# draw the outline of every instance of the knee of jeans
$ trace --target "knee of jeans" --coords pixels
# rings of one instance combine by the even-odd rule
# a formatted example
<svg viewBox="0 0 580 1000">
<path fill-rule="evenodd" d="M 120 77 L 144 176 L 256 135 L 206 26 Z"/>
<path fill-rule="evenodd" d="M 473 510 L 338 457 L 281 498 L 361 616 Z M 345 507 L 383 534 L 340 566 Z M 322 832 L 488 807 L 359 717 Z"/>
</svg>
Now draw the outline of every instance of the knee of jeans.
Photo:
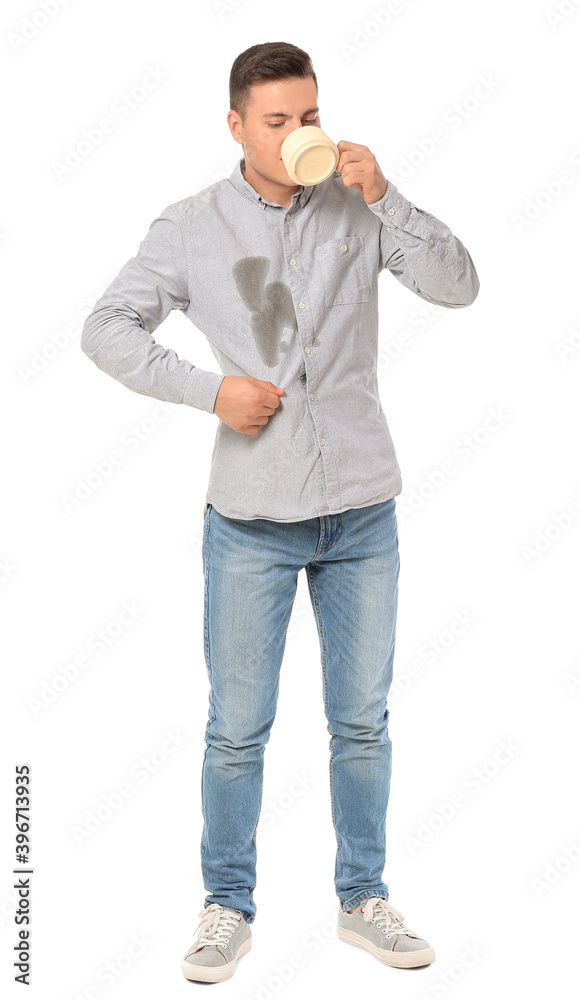
<svg viewBox="0 0 580 1000">
<path fill-rule="evenodd" d="M 207 738 L 210 743 L 233 755 L 238 759 L 243 756 L 250 758 L 262 752 L 270 737 L 273 719 L 253 725 L 251 719 L 247 718 L 242 725 L 237 719 L 230 721 L 217 717 L 207 726 Z"/>
<path fill-rule="evenodd" d="M 388 742 L 388 709 L 378 717 L 376 713 L 369 713 L 368 716 L 362 715 L 344 720 L 328 715 L 328 730 L 333 735 L 364 741 L 375 742 Z"/>
</svg>

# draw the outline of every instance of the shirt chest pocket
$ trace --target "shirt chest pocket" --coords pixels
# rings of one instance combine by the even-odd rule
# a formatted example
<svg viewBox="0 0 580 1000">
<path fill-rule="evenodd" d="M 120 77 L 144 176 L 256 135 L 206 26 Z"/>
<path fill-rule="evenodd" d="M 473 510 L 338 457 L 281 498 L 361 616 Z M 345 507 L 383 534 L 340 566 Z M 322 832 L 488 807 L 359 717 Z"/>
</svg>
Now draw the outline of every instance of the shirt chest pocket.
<svg viewBox="0 0 580 1000">
<path fill-rule="evenodd" d="M 346 237 L 334 238 L 316 247 L 316 253 L 324 288 L 325 305 L 329 306 L 370 302 L 370 291 L 366 261 L 364 236 L 348 236 Z"/>
</svg>

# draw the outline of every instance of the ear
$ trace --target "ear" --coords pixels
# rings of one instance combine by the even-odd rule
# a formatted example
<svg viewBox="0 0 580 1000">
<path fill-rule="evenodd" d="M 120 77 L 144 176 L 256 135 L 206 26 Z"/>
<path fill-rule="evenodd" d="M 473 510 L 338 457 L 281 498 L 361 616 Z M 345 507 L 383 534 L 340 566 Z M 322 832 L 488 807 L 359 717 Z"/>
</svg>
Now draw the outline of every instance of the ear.
<svg viewBox="0 0 580 1000">
<path fill-rule="evenodd" d="M 229 110 L 227 117 L 227 121 L 232 137 L 241 145 L 242 141 L 241 120 L 237 112 L 231 109 Z"/>
</svg>

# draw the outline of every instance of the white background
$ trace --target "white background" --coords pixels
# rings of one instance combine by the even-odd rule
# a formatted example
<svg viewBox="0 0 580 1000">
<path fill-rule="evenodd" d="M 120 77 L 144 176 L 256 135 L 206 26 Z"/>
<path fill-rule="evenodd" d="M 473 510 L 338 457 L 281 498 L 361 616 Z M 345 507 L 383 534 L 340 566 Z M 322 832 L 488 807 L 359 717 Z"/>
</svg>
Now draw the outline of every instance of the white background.
<svg viewBox="0 0 580 1000">
<path fill-rule="evenodd" d="M 409 926 L 435 946 L 436 963 L 414 971 L 391 969 L 335 937 L 334 850 L 328 779 L 329 736 L 323 711 L 319 641 L 303 572 L 289 628 L 276 721 L 266 750 L 253 945 L 220 995 L 258 1000 L 275 996 L 364 995 L 383 989 L 396 998 L 538 996 L 566 991 L 577 954 L 580 838 L 577 785 L 580 654 L 578 637 L 580 328 L 577 237 L 580 190 L 579 72 L 580 4 L 540 2 L 406 0 L 397 5 L 242 0 L 236 3 L 71 1 L 42 17 L 40 4 L 11 1 L 2 10 L 4 140 L 0 255 L 3 273 L 1 613 L 3 618 L 2 830 L 0 880 L 0 977 L 4 987 L 14 983 L 14 767 L 25 761 L 32 769 L 32 997 L 178 997 L 198 987 L 183 980 L 180 965 L 202 911 L 200 782 L 209 685 L 203 654 L 202 514 L 217 417 L 187 406 L 169 406 L 163 420 L 156 400 L 138 395 L 99 371 L 79 349 L 81 327 L 96 298 L 133 254 L 159 210 L 229 174 L 242 153 L 227 129 L 229 71 L 237 54 L 256 42 L 286 40 L 307 49 L 318 77 L 322 127 L 333 137 L 367 145 L 407 199 L 444 221 L 469 249 L 481 281 L 479 297 L 468 309 L 432 309 L 385 272 L 380 283 L 379 388 L 404 478 L 397 502 L 401 565 L 395 675 L 389 700 L 393 766 L 384 879 Z M 201 368 L 217 370 L 203 334 L 174 312 L 156 338 Z M 116 127 L 59 177 L 68 149 L 109 115 Z M 124 462 L 70 510 L 65 501 L 116 448 Z M 86 821 L 124 784 L 132 794 L 89 834 Z M 129 627 L 114 628 L 125 602 L 141 609 Z M 154 90 L 138 90 L 150 66 L 165 74 Z M 135 107 L 123 118 L 110 110 L 133 91 Z M 106 629 L 105 651 L 91 652 L 91 636 Z M 137 426 L 144 440 L 132 450 L 125 435 Z M 140 954 L 127 958 L 134 935 L 146 941 Z M 141 760 L 154 761 L 147 782 L 138 777 Z M 89 658 L 83 670 L 63 671 L 83 653 Z M 468 615 L 462 635 L 450 631 L 457 615 Z M 169 755 L 161 750 L 169 734 L 180 734 Z M 113 986 L 103 976 L 108 962 L 117 970 Z M 429 643 L 439 643 L 440 656 L 425 657 Z"/>
</svg>

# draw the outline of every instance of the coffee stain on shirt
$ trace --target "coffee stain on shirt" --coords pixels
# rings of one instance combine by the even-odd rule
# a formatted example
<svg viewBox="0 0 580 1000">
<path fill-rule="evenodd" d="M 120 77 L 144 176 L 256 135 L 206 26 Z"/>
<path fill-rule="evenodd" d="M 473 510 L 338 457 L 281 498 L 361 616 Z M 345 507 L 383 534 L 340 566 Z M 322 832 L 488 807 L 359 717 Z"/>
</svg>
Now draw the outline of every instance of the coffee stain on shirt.
<svg viewBox="0 0 580 1000">
<path fill-rule="evenodd" d="M 262 362 L 269 367 L 274 367 L 280 363 L 281 356 L 289 350 L 289 342 L 283 339 L 286 331 L 297 332 L 297 322 L 290 287 L 282 281 L 273 281 L 266 283 L 267 275 L 270 268 L 270 260 L 266 257 L 245 257 L 237 260 L 232 269 L 233 276 L 242 301 L 251 312 L 250 325 Z"/>
</svg>

